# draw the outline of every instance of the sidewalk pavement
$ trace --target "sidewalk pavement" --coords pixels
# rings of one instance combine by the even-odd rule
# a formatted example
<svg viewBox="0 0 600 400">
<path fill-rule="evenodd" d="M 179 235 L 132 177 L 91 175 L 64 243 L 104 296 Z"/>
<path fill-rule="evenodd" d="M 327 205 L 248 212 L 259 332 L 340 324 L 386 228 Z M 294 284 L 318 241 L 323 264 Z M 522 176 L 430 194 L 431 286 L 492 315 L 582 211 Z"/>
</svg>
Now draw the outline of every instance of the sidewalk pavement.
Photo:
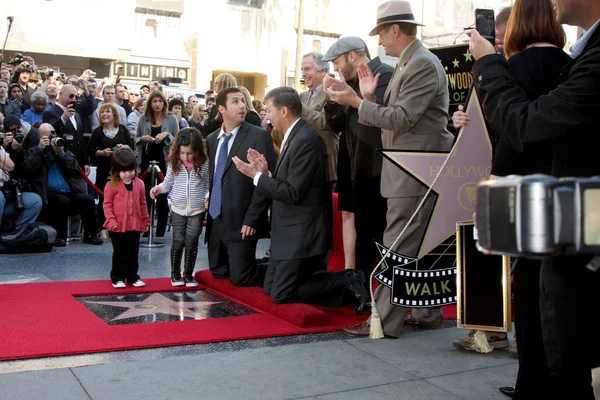
<svg viewBox="0 0 600 400">
<path fill-rule="evenodd" d="M 164 358 L 145 359 L 144 351 L 139 351 L 135 361 L 118 361 L 94 365 L 103 355 L 71 356 L 73 366 L 54 368 L 52 359 L 41 360 L 40 370 L 20 372 L 8 372 L 12 369 L 23 369 L 19 364 L 36 364 L 28 361 L 0 363 L 0 399 L 58 399 L 62 400 L 97 399 L 191 399 L 222 400 L 242 399 L 246 400 L 320 399 L 324 400 L 379 399 L 441 400 L 460 399 L 482 400 L 507 398 L 498 391 L 498 387 L 512 385 L 516 379 L 517 361 L 509 356 L 507 350 L 496 350 L 489 354 L 456 351 L 452 346 L 452 340 L 466 332 L 455 328 L 407 333 L 400 338 L 375 340 L 352 338 L 337 334 L 335 339 L 299 344 L 272 346 L 234 350 L 205 351 L 204 346 L 191 346 L 187 355 L 168 356 Z M 86 365 L 78 366 L 78 357 L 84 357 Z"/>
</svg>

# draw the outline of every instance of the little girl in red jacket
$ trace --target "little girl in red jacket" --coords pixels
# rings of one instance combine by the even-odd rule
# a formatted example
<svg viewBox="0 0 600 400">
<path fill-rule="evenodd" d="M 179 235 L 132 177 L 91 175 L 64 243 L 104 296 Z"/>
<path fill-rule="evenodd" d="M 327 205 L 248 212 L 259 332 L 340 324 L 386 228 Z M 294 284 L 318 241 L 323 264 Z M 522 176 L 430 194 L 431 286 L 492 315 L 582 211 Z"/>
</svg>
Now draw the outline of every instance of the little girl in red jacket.
<svg viewBox="0 0 600 400">
<path fill-rule="evenodd" d="M 126 288 L 125 281 L 137 288 L 145 286 L 138 274 L 138 259 L 140 234 L 147 231 L 150 224 L 145 195 L 145 189 L 143 181 L 136 177 L 138 165 L 135 153 L 129 147 L 121 147 L 112 154 L 110 180 L 104 188 L 104 201 L 103 206 L 106 219 L 104 227 L 108 229 L 113 248 L 111 279 L 114 288 Z"/>
</svg>

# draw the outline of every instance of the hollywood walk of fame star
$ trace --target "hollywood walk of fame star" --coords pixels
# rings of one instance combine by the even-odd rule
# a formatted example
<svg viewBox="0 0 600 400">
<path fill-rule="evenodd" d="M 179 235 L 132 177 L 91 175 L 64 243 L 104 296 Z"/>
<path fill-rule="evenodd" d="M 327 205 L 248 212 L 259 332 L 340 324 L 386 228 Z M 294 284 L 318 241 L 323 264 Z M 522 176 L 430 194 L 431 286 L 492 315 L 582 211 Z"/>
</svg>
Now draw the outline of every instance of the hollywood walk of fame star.
<svg viewBox="0 0 600 400">
<path fill-rule="evenodd" d="M 110 321 L 113 321 L 157 314 L 164 314 L 178 316 L 182 321 L 185 318 L 202 319 L 206 319 L 205 313 L 191 310 L 196 309 L 202 311 L 206 310 L 212 305 L 222 303 L 220 302 L 202 301 L 192 302 L 176 301 L 170 299 L 159 293 L 153 293 L 143 301 L 92 301 L 86 300 L 87 303 L 126 308 L 128 309 Z"/>
<path fill-rule="evenodd" d="M 467 49 L 466 53 L 463 54 L 465 58 L 465 62 L 470 61 L 472 61 L 472 55 L 468 49 Z"/>
<path fill-rule="evenodd" d="M 454 66 L 454 68 L 459 68 L 460 62 L 455 58 L 452 62 Z"/>
<path fill-rule="evenodd" d="M 474 212 L 477 185 L 480 180 L 488 178 L 491 170 L 492 149 L 486 126 L 476 92 L 473 90 L 467 105 L 466 113 L 470 116 L 470 123 L 459 132 L 460 137 L 454 150 L 433 189 L 438 195 L 418 256 L 419 260 L 456 232 L 456 222 L 471 220 Z M 384 150 L 383 155 L 429 188 L 449 154 L 441 153 L 410 152 L 398 150 Z"/>
</svg>

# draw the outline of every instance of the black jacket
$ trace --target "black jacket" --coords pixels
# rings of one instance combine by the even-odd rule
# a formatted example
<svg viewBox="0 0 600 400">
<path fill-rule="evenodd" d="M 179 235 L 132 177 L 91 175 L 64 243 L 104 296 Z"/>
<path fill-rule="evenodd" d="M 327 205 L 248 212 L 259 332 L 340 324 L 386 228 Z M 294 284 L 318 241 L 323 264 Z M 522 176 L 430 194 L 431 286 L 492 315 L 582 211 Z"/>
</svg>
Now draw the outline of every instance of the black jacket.
<svg viewBox="0 0 600 400">
<path fill-rule="evenodd" d="M 296 260 L 324 254 L 332 248 L 333 226 L 330 185 L 325 179 L 324 149 L 319 138 L 315 132 L 304 120 L 300 119 L 293 128 L 286 140 L 286 144 L 274 168 L 268 165 L 273 177 L 263 175 L 259 178 L 256 193 L 273 201 L 271 216 L 271 259 L 276 260 Z"/>
<path fill-rule="evenodd" d="M 358 120 L 358 109 L 329 102 L 324 106 L 328 124 L 333 132 L 341 132 L 339 158 L 349 157 L 351 161 L 351 178 L 353 182 L 366 178 L 381 176 L 383 155 L 376 150 L 382 148 L 381 129 L 361 124 Z M 391 66 L 382 63 L 377 56 L 367 64 L 372 71 L 374 75 L 381 74 L 375 94 L 378 104 L 383 104 L 383 99 L 394 70 Z M 362 99 L 358 79 L 348 83 Z"/>
<path fill-rule="evenodd" d="M 245 225 L 256 228 L 258 237 L 267 237 L 269 232 L 267 215 L 268 201 L 256 195 L 253 180 L 240 173 L 231 159 L 237 155 L 242 161 L 247 162 L 247 152 L 249 148 L 253 148 L 265 156 L 270 167 L 275 165 L 275 156 L 271 137 L 268 131 L 243 121 L 235 138 L 229 153 L 222 180 L 221 190 L 222 194 L 222 217 L 227 228 L 223 241 L 241 241 L 241 227 Z M 210 180 L 209 190 L 213 193 L 212 186 L 215 168 L 215 161 L 220 129 L 207 136 L 207 146 L 209 162 Z M 211 229 L 212 219 L 209 214 L 207 222 L 206 241 L 208 241 Z"/>
<path fill-rule="evenodd" d="M 52 124 L 56 132 L 60 137 L 72 136 L 73 140 L 72 144 L 68 148 L 75 156 L 82 167 L 85 165 L 89 165 L 89 159 L 85 143 L 83 122 L 79 114 L 75 112 L 75 116 L 77 124 L 77 130 L 69 119 L 65 124 L 62 120 L 63 110 L 59 105 L 55 104 L 52 108 L 43 113 L 43 122 Z"/>
<path fill-rule="evenodd" d="M 500 135 L 517 151 L 523 151 L 525 144 L 540 143 L 544 146 L 550 146 L 554 151 L 552 174 L 556 176 L 589 176 L 600 175 L 600 164 L 598 160 L 598 149 L 600 149 L 600 136 L 598 132 L 598 118 L 600 111 L 600 29 L 596 29 L 582 53 L 565 67 L 561 73 L 558 87 L 548 94 L 533 101 L 529 99 L 526 92 L 511 77 L 505 59 L 499 55 L 489 55 L 482 58 L 474 65 L 473 72 L 475 83 L 486 117 Z"/>
<path fill-rule="evenodd" d="M 48 175 L 49 167 L 51 162 L 48 156 L 53 152 L 50 150 L 44 150 L 37 146 L 28 150 L 25 155 L 24 162 L 24 172 L 28 182 L 30 184 L 32 191 L 41 196 L 45 207 L 48 202 L 47 198 L 48 188 Z M 77 160 L 71 152 L 67 150 L 63 157 L 55 156 L 55 162 L 59 164 L 62 174 L 74 193 L 87 193 L 87 184 L 79 174 L 79 165 Z"/>
</svg>

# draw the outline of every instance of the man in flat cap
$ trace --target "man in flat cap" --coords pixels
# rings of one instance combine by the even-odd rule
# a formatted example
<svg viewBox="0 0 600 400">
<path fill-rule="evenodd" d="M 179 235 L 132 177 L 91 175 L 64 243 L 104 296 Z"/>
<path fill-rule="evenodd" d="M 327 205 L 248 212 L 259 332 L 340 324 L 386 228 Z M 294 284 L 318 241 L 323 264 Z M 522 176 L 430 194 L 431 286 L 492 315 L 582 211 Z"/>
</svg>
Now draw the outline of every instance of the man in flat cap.
<svg viewBox="0 0 600 400">
<path fill-rule="evenodd" d="M 382 243 L 386 222 L 386 201 L 380 194 L 381 173 L 383 155 L 376 150 L 382 148 L 381 128 L 360 124 L 358 120 L 358 111 L 355 107 L 341 105 L 330 101 L 326 104 L 325 109 L 328 124 L 334 132 L 341 132 L 338 160 L 338 207 L 343 216 L 344 251 L 346 268 L 362 270 L 369 277 L 378 256 L 378 252 L 375 243 Z M 359 65 L 366 65 L 374 75 L 380 75 L 375 95 L 378 104 L 383 104 L 384 95 L 393 73 L 393 67 L 382 63 L 378 56 L 371 61 L 368 49 L 362 39 L 350 36 L 342 38 L 335 42 L 324 55 L 323 61 L 331 61 L 335 70 L 360 97 L 358 72 Z M 329 74 L 324 80 L 324 93 L 328 94 L 328 81 L 335 78 Z"/>
<path fill-rule="evenodd" d="M 383 46 L 387 55 L 398 58 L 398 63 L 384 97 L 383 105 L 377 104 L 375 95 L 379 79 L 367 66 L 361 66 L 358 71 L 362 99 L 350 88 L 342 82 L 334 82 L 329 93 L 332 100 L 357 108 L 359 121 L 364 124 L 381 128 L 383 148 L 390 149 L 426 151 L 450 151 L 454 136 L 447 130 L 449 98 L 446 74 L 440 61 L 416 38 L 417 26 L 423 25 L 415 19 L 408 1 L 393 0 L 383 3 L 377 10 L 377 26 L 370 32 L 370 36 L 379 35 L 379 44 Z M 388 160 L 383 160 L 381 194 L 387 201 L 387 224 L 384 234 L 384 245 L 390 247 L 416 210 L 427 190 L 421 183 L 399 169 Z M 434 203 L 435 197 L 430 197 L 408 227 L 397 247 L 392 250 L 409 257 L 417 257 Z M 391 290 L 386 286 L 380 284 L 375 293 L 376 306 L 381 318 L 385 335 L 395 337 L 400 336 L 408 309 L 391 305 L 390 298 Z M 440 327 L 442 308 L 413 309 L 413 315 L 423 327 Z M 369 334 L 369 320 L 362 324 L 344 329 L 347 333 L 365 336 Z"/>
</svg>

